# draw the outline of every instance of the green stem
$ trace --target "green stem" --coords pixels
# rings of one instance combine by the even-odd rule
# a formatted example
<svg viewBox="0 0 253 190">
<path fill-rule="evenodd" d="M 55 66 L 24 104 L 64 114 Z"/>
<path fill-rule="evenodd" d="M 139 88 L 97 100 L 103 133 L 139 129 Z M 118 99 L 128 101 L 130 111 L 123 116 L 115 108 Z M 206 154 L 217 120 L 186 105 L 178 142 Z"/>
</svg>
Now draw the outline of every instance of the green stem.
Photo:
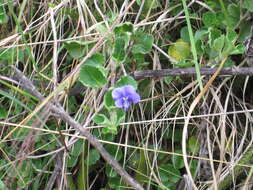
<svg viewBox="0 0 253 190">
<path fill-rule="evenodd" d="M 201 79 L 200 68 L 198 61 L 197 53 L 196 49 L 195 42 L 192 29 L 190 21 L 190 19 L 187 5 L 186 4 L 186 0 L 182 0 L 183 5 L 186 18 L 187 24 L 190 40 L 191 46 L 191 50 L 192 52 L 195 65 L 195 67 L 197 78 L 198 83 L 200 87 L 200 90 L 204 89 L 203 88 L 203 84 Z"/>
</svg>

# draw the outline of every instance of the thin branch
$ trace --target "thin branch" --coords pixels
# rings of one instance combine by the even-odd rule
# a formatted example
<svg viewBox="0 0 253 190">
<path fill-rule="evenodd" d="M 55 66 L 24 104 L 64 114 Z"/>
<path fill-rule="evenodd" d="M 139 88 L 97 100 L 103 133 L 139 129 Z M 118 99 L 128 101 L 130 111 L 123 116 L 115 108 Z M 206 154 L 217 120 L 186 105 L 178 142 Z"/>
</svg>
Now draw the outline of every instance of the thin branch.
<svg viewBox="0 0 253 190">
<path fill-rule="evenodd" d="M 51 102 L 49 102 L 45 105 L 52 111 L 57 114 L 60 118 L 78 131 L 85 137 L 86 137 L 89 143 L 100 152 L 101 155 L 107 163 L 111 165 L 117 172 L 122 178 L 125 182 L 135 189 L 138 190 L 144 190 L 142 186 L 127 173 L 119 164 L 116 160 L 112 158 L 110 154 L 107 152 L 103 146 L 96 137 L 91 134 L 88 130 L 84 128 L 77 122 L 71 117 L 69 115 L 64 109 L 61 105 L 55 105 Z M 35 87 L 29 79 L 19 70 L 16 67 L 12 66 L 11 67 L 15 72 L 16 78 L 20 81 L 20 85 L 42 101 L 45 99 L 39 91 L 37 91 Z"/>
<path fill-rule="evenodd" d="M 196 75 L 195 68 L 175 68 L 173 69 L 151 70 L 147 70 L 137 71 L 131 74 L 130 75 L 134 77 L 134 79 L 138 80 L 148 78 L 159 78 L 169 76 L 194 76 Z M 228 68 L 223 68 L 219 74 L 220 75 L 225 75 L 234 76 L 245 75 L 252 76 L 253 74 L 253 67 L 226 67 Z M 217 68 L 201 68 L 200 71 L 201 75 L 212 75 L 216 72 Z"/>
</svg>

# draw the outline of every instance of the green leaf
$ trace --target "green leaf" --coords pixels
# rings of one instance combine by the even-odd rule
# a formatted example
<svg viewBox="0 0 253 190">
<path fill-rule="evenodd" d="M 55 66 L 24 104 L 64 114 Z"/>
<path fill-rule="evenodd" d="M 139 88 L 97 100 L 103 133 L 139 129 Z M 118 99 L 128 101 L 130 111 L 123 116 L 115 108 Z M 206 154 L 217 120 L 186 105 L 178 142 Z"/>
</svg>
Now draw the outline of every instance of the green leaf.
<svg viewBox="0 0 253 190">
<path fill-rule="evenodd" d="M 0 50 L 0 59 L 1 61 L 5 61 L 14 62 L 16 59 L 17 53 L 17 51 L 18 53 L 17 48 L 10 48 L 8 49 Z"/>
<path fill-rule="evenodd" d="M 110 90 L 106 92 L 104 98 L 104 103 L 105 107 L 109 110 L 115 108 L 116 108 L 114 101 L 112 97 L 112 90 Z"/>
<path fill-rule="evenodd" d="M 239 34 L 238 39 L 237 41 L 242 43 L 243 42 L 245 41 L 246 37 L 248 37 L 250 35 L 251 31 L 251 22 L 247 21 L 245 21 L 241 23 L 239 27 Z"/>
<path fill-rule="evenodd" d="M 124 122 L 125 118 L 125 111 L 121 109 L 117 109 L 116 112 L 117 119 L 116 120 L 115 124 L 117 127 L 120 123 Z"/>
<path fill-rule="evenodd" d="M 108 118 L 103 114 L 96 114 L 98 115 L 94 115 L 96 116 L 92 119 L 93 121 L 94 122 L 99 125 L 108 125 L 110 122 Z"/>
<path fill-rule="evenodd" d="M 190 170 L 192 175 L 195 176 L 198 169 L 198 161 L 194 159 L 192 161 L 191 159 L 190 166 Z"/>
<path fill-rule="evenodd" d="M 97 88 L 101 87 L 107 83 L 106 74 L 106 70 L 104 69 L 98 68 L 90 65 L 86 65 L 84 64 L 80 70 L 79 77 L 80 82 L 82 82 L 82 84 L 88 87 Z"/>
<path fill-rule="evenodd" d="M 215 27 L 217 25 L 217 21 L 216 14 L 211 12 L 207 12 L 203 14 L 202 19 L 203 22 L 205 26 L 209 28 L 210 27 Z"/>
<path fill-rule="evenodd" d="M 194 37 L 195 41 L 202 40 L 204 36 L 205 37 L 208 33 L 208 30 L 197 30 L 194 35 Z"/>
<path fill-rule="evenodd" d="M 242 45 L 237 45 L 230 53 L 230 55 L 234 55 L 241 54 L 245 53 L 245 47 Z"/>
<path fill-rule="evenodd" d="M 72 147 L 71 154 L 71 156 L 77 157 L 81 154 L 83 150 L 83 146 L 84 142 L 82 139 L 80 139 L 76 142 L 75 143 Z"/>
<path fill-rule="evenodd" d="M 129 22 L 125 22 L 127 23 L 123 23 L 118 25 L 114 28 L 114 34 L 117 36 L 119 36 L 123 34 L 124 36 L 124 33 L 133 33 L 133 28 L 134 30 L 133 24 Z"/>
<path fill-rule="evenodd" d="M 245 0 L 242 2 L 242 6 L 248 10 L 248 11 L 253 12 L 253 1 L 251 0 Z"/>
<path fill-rule="evenodd" d="M 121 185 L 121 179 L 119 177 L 115 177 L 113 178 L 109 178 L 108 183 L 108 184 L 110 187 L 111 188 L 115 190 L 117 190 L 115 189 Z"/>
<path fill-rule="evenodd" d="M 221 53 L 225 43 L 225 35 L 221 35 L 220 37 L 214 40 L 212 48 L 216 51 L 220 53 Z"/>
<path fill-rule="evenodd" d="M 235 62 L 229 57 L 228 57 L 224 64 L 224 67 L 231 67 L 235 66 Z"/>
<path fill-rule="evenodd" d="M 185 27 L 181 28 L 180 32 L 180 36 L 183 41 L 190 43 L 190 39 L 189 35 L 188 28 L 186 25 Z"/>
<path fill-rule="evenodd" d="M 189 43 L 185 42 L 181 39 L 178 39 L 176 42 L 169 47 L 168 52 L 169 56 L 170 56 L 177 61 L 179 61 L 189 58 L 191 51 L 191 49 Z"/>
<path fill-rule="evenodd" d="M 182 60 L 174 64 L 176 67 L 181 68 L 185 68 L 192 67 L 194 64 L 194 62 L 190 61 Z"/>
<path fill-rule="evenodd" d="M 112 178 L 117 176 L 117 172 L 108 164 L 106 164 L 106 171 L 105 169 L 106 173 L 106 176 Z"/>
<path fill-rule="evenodd" d="M 144 181 L 148 181 L 148 177 L 147 179 L 148 173 L 148 168 L 146 159 L 144 150 L 140 150 L 140 152 L 137 163 L 138 164 L 136 173 L 135 174 L 135 179 L 142 185 L 146 182 Z"/>
<path fill-rule="evenodd" d="M 93 150 L 90 150 L 88 159 L 85 160 L 88 162 L 88 166 L 94 165 L 100 158 L 100 154 L 99 153 L 96 149 L 91 149 Z"/>
<path fill-rule="evenodd" d="M 181 142 L 182 138 L 182 129 L 178 129 L 172 130 L 173 129 L 168 129 L 166 132 L 165 138 L 171 140 L 175 141 L 176 142 Z"/>
<path fill-rule="evenodd" d="M 96 24 L 96 28 L 99 33 L 104 36 L 107 35 L 108 31 L 105 25 L 106 24 L 101 23 L 97 25 Z"/>
<path fill-rule="evenodd" d="M 126 36 L 118 36 L 120 37 L 116 37 L 113 51 L 112 56 L 117 62 L 123 62 L 126 58 L 126 50 L 128 46 L 129 42 L 129 38 L 127 41 Z"/>
<path fill-rule="evenodd" d="M 0 107 L 0 119 L 5 119 L 7 116 L 7 112 L 4 108 Z"/>
<path fill-rule="evenodd" d="M 174 168 L 174 166 L 170 164 L 164 164 L 159 167 L 159 172 L 162 183 L 163 182 L 169 181 L 175 183 L 179 181 L 181 177 L 180 171 L 178 169 Z"/>
<path fill-rule="evenodd" d="M 110 112 L 110 120 L 103 114 L 97 114 L 93 119 L 93 120 L 96 124 L 104 126 L 104 128 L 102 128 L 102 133 L 105 134 L 117 134 L 117 128 L 119 124 L 123 121 L 124 121 L 125 117 L 125 113 L 124 111 L 120 109 L 113 110 L 115 111 Z"/>
<path fill-rule="evenodd" d="M 237 34 L 234 30 L 228 29 L 226 36 L 226 37 L 229 41 L 233 42 L 237 39 L 238 35 Z"/>
<path fill-rule="evenodd" d="M 222 34 L 220 30 L 215 28 L 209 28 L 208 33 L 209 31 L 208 39 L 209 37 L 208 42 L 209 46 L 212 47 L 212 45 L 215 39 L 216 39 L 222 35 L 220 34 Z"/>
<path fill-rule="evenodd" d="M 65 43 L 64 42 L 64 46 L 72 57 L 76 59 L 81 57 L 83 56 L 85 52 L 84 49 L 86 46 L 85 44 L 80 42 L 81 41 L 70 41 Z"/>
<path fill-rule="evenodd" d="M 184 163 L 183 158 L 182 156 L 172 155 L 172 162 L 174 166 L 176 169 L 180 169 L 184 167 Z M 182 151 L 180 150 L 176 150 L 175 153 L 182 154 Z"/>
<path fill-rule="evenodd" d="M 229 25 L 233 27 L 237 25 L 240 20 L 240 6 L 239 6 L 235 4 L 229 4 L 227 10 L 228 10 L 229 18 L 228 16 L 229 21 Z M 252 2 L 253 4 L 253 1 Z"/>
<path fill-rule="evenodd" d="M 191 136 L 188 141 L 188 147 L 190 152 L 193 153 L 197 153 L 199 151 L 200 147 L 200 145 L 197 138 L 195 137 L 197 136 Z"/>
<path fill-rule="evenodd" d="M 118 147 L 114 145 L 107 144 L 106 146 L 105 144 L 105 148 L 112 157 L 118 161 L 119 161 L 123 158 L 123 154 L 121 149 Z"/>
<path fill-rule="evenodd" d="M 86 60 L 85 65 L 88 65 L 100 68 L 105 68 L 103 67 L 105 63 L 105 59 L 103 55 L 99 53 L 95 53 L 97 54 L 94 54 L 89 58 Z"/>
<path fill-rule="evenodd" d="M 132 78 L 134 77 L 129 76 L 125 76 L 123 77 L 118 81 L 117 82 L 115 86 L 116 88 L 121 87 L 127 85 L 132 85 L 136 90 L 138 85 L 137 82 Z"/>
<path fill-rule="evenodd" d="M 73 156 L 69 156 L 71 157 L 68 157 L 67 163 L 67 167 L 72 168 L 75 166 L 76 166 L 78 159 L 78 157 Z"/>
<path fill-rule="evenodd" d="M 134 36 L 134 44 L 132 48 L 132 53 L 135 54 L 146 54 L 150 52 L 151 51 L 154 39 L 152 35 L 150 34 L 145 33 L 142 31 L 137 31 Z"/>
</svg>

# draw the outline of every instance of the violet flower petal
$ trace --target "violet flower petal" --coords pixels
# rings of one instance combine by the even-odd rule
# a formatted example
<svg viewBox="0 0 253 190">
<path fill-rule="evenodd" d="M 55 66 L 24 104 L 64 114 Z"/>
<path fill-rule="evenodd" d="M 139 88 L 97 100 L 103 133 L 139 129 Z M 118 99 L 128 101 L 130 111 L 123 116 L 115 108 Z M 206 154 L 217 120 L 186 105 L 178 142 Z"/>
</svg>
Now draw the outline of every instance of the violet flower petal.
<svg viewBox="0 0 253 190">
<path fill-rule="evenodd" d="M 135 104 L 138 103 L 140 101 L 140 97 L 138 93 L 134 92 L 136 93 L 130 94 L 132 95 L 128 98 Z"/>
<path fill-rule="evenodd" d="M 115 88 L 112 92 L 112 96 L 114 100 L 118 99 L 124 96 L 124 95 L 121 88 Z"/>
<path fill-rule="evenodd" d="M 123 100 L 124 104 L 123 102 L 123 107 L 126 112 L 127 110 L 131 104 L 132 103 L 127 100 Z"/>
<path fill-rule="evenodd" d="M 123 98 L 121 99 L 117 99 L 115 102 L 116 107 L 123 108 L 124 106 L 124 102 Z"/>
<path fill-rule="evenodd" d="M 126 111 L 130 106 L 133 103 L 138 103 L 140 101 L 140 97 L 138 93 L 136 91 L 134 87 L 130 85 L 126 85 L 119 88 L 115 88 L 112 92 L 112 96 L 115 101 L 116 108 L 117 107 L 122 108 Z"/>
</svg>

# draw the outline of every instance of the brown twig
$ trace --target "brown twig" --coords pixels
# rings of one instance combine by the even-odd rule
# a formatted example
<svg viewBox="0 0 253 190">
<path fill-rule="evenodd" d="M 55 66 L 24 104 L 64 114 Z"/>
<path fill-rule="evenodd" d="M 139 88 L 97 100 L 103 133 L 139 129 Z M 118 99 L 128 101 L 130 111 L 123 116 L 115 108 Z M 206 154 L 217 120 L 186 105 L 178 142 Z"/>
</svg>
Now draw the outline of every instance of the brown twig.
<svg viewBox="0 0 253 190">
<path fill-rule="evenodd" d="M 131 74 L 130 75 L 134 77 L 134 79 L 138 80 L 148 78 L 159 78 L 169 76 L 192 76 L 196 75 L 196 73 L 195 68 L 175 68 L 171 69 L 153 70 L 147 70 L 137 71 Z M 228 68 L 224 68 L 220 71 L 219 75 L 227 75 L 234 76 L 243 75 L 247 75 L 252 76 L 253 74 L 253 67 L 226 67 Z M 202 68 L 200 69 L 201 75 L 213 75 L 217 70 L 217 68 Z"/>
<path fill-rule="evenodd" d="M 135 189 L 138 190 L 144 190 L 142 186 L 127 173 L 119 164 L 116 160 L 112 158 L 110 154 L 104 149 L 103 145 L 99 142 L 97 138 L 91 134 L 88 130 L 84 128 L 77 122 L 71 117 L 69 115 L 63 108 L 60 104 L 55 105 L 51 102 L 48 102 L 46 105 L 49 109 L 55 113 L 65 122 L 80 132 L 83 136 L 87 138 L 88 142 L 95 148 L 99 151 L 104 160 L 113 167 L 122 178 L 125 182 Z M 40 92 L 36 90 L 35 86 L 32 83 L 23 73 L 14 66 L 10 66 L 15 72 L 16 78 L 20 81 L 20 85 L 25 89 L 38 98 L 43 102 L 44 98 Z"/>
</svg>

